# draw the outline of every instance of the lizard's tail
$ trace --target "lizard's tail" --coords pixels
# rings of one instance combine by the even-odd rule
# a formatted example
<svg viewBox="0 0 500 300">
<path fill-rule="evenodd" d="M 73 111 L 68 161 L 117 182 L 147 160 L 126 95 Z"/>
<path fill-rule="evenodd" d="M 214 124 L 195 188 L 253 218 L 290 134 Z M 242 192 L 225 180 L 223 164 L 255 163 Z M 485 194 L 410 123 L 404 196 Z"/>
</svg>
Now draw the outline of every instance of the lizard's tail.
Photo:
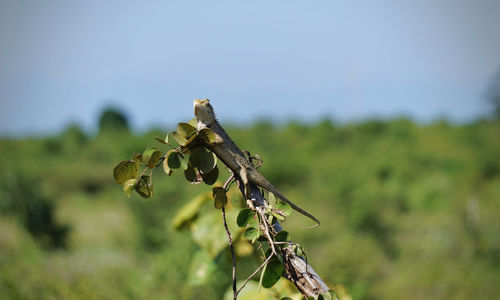
<svg viewBox="0 0 500 300">
<path fill-rule="evenodd" d="M 308 227 L 305 227 L 305 229 L 312 229 L 317 227 L 320 225 L 320 221 L 315 217 L 311 214 L 294 204 L 293 202 L 287 199 L 284 195 L 279 192 L 275 193 L 274 193 L 281 200 L 287 203 L 296 211 L 306 216 L 312 220 L 316 222 L 316 224 Z"/>
<path fill-rule="evenodd" d="M 296 211 L 316 222 L 317 224 L 309 227 L 305 227 L 305 229 L 311 229 L 320 226 L 320 221 L 315 217 L 311 214 L 299 207 L 289 200 L 270 183 L 264 176 L 257 172 L 249 178 L 258 186 L 272 193 L 276 196 L 281 200 L 287 203 Z"/>
</svg>

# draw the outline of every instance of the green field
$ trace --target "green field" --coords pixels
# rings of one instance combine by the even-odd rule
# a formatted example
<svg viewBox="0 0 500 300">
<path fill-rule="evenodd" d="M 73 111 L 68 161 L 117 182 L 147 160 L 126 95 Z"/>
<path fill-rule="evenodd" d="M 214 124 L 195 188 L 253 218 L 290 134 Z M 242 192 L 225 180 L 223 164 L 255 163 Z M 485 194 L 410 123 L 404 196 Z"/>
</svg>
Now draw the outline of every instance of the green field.
<svg viewBox="0 0 500 300">
<path fill-rule="evenodd" d="M 319 218 L 323 224 L 315 230 L 303 230 L 310 220 L 295 212 L 283 225 L 293 240 L 305 246 L 310 264 L 331 287 L 346 289 L 353 299 L 500 299 L 500 121 L 479 121 L 462 126 L 441 121 L 423 125 L 404 119 L 370 121 L 340 125 L 328 120 L 306 125 L 296 122 L 278 125 L 263 121 L 244 127 L 228 127 L 228 132 L 241 147 L 261 156 L 264 161 L 261 172 L 290 199 Z M 190 185 L 180 173 L 169 177 L 158 170 L 155 174 L 155 193 L 153 198 L 143 199 L 136 195 L 128 198 L 113 180 L 112 171 L 118 161 L 130 158 L 134 152 L 141 152 L 148 146 L 162 147 L 154 140 L 154 136 L 164 136 L 167 131 L 153 130 L 144 134 L 136 134 L 123 130 L 103 130 L 97 135 L 87 135 L 74 125 L 58 135 L 44 137 L 0 140 L 0 299 L 221 299 L 231 285 L 231 264 L 227 249 L 212 259 L 211 276 L 202 280 L 194 275 L 197 271 L 194 261 L 203 253 L 189 230 L 174 230 L 172 220 L 181 207 L 199 194 L 211 190 L 206 184 Z M 239 280 L 258 265 L 257 253 L 239 257 Z M 200 214 L 216 211 L 210 203 L 203 206 Z"/>
</svg>

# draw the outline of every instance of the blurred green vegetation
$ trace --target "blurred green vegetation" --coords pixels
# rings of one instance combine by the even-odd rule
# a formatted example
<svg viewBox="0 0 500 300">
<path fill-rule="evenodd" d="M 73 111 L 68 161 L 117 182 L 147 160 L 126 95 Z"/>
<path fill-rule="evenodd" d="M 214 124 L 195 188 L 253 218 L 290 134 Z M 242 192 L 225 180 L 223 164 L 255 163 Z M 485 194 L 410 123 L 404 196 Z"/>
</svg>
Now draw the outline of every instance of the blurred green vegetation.
<svg viewBox="0 0 500 300">
<path fill-rule="evenodd" d="M 247 127 L 228 127 L 228 132 L 242 148 L 258 154 L 265 160 L 260 171 L 293 201 L 319 218 L 323 224 L 315 230 L 302 230 L 309 220 L 295 212 L 283 225 L 293 240 L 304 246 L 310 263 L 325 281 L 349 292 L 354 299 L 500 299 L 500 251 L 500 121 L 483 121 L 463 125 L 453 125 L 443 121 L 420 125 L 406 119 L 384 121 L 374 120 L 356 124 L 338 125 L 326 119 L 312 125 L 290 122 L 281 126 L 263 121 Z M 166 130 L 154 130 L 138 135 L 130 132 L 126 121 L 109 112 L 97 136 L 89 136 L 74 124 L 57 136 L 16 139 L 0 139 L 0 294 L 3 299 L 221 299 L 231 285 L 231 262 L 227 251 L 213 260 L 214 275 L 202 285 L 192 284 L 193 261 L 200 255 L 199 248 L 187 231 L 174 231 L 171 221 L 181 206 L 211 188 L 203 184 L 190 185 L 180 173 L 170 177 L 157 170 L 154 197 L 146 200 L 134 194 L 129 199 L 113 180 L 112 171 L 116 163 L 150 146 L 160 146 L 154 141 L 155 136 L 165 137 Z M 252 256 L 239 260 L 238 279 L 243 279 L 258 263 Z M 210 204 L 203 209 L 216 211 Z"/>
</svg>

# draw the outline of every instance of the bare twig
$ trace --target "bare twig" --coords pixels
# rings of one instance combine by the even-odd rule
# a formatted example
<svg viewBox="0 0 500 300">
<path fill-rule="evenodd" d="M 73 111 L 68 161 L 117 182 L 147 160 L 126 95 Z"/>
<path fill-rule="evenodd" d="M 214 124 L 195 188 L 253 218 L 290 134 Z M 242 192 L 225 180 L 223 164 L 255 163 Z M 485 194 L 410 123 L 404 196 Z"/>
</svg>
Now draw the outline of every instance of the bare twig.
<svg viewBox="0 0 500 300">
<path fill-rule="evenodd" d="M 270 234 L 270 232 L 267 220 L 265 216 L 265 213 L 260 208 L 260 206 L 257 210 L 261 217 L 262 222 L 264 226 L 264 232 L 272 251 L 272 253 L 276 255 L 276 252 L 274 242 Z"/>
<path fill-rule="evenodd" d="M 252 278 L 265 266 L 266 266 L 270 259 L 271 259 L 275 253 L 271 253 L 267 259 L 249 276 L 244 282 L 240 288 L 238 289 L 237 294 L 238 295 L 241 291 Z"/>
<path fill-rule="evenodd" d="M 223 205 L 222 209 L 222 213 L 224 226 L 228 237 L 231 254 L 232 260 L 232 281 L 233 295 L 233 299 L 235 300 L 237 299 L 236 280 L 236 264 L 235 260 L 234 249 L 230 232 L 227 225 L 225 213 L 225 208 Z"/>
<path fill-rule="evenodd" d="M 228 237 L 231 254 L 232 260 L 232 279 L 233 299 L 235 300 L 237 299 L 237 295 L 236 276 L 236 264 L 233 245 L 230 231 L 229 231 L 226 220 L 225 210 L 225 206 L 222 206 L 222 214 L 224 226 Z M 223 187 L 226 191 L 234 178 L 234 175 L 232 174 L 225 183 Z"/>
</svg>

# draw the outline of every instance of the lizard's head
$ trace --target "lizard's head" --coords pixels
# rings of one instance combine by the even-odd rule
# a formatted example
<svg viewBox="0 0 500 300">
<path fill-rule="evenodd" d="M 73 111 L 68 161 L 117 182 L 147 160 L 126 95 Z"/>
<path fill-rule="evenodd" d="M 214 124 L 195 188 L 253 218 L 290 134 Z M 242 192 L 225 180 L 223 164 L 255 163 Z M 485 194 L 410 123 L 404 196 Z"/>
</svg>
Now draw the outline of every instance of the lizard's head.
<svg viewBox="0 0 500 300">
<path fill-rule="evenodd" d="M 215 122 L 216 121 L 216 117 L 212 106 L 211 105 L 209 100 L 207 99 L 199 100 L 201 99 L 195 99 L 194 102 L 194 114 L 197 120 L 202 123 L 208 126 Z"/>
</svg>

